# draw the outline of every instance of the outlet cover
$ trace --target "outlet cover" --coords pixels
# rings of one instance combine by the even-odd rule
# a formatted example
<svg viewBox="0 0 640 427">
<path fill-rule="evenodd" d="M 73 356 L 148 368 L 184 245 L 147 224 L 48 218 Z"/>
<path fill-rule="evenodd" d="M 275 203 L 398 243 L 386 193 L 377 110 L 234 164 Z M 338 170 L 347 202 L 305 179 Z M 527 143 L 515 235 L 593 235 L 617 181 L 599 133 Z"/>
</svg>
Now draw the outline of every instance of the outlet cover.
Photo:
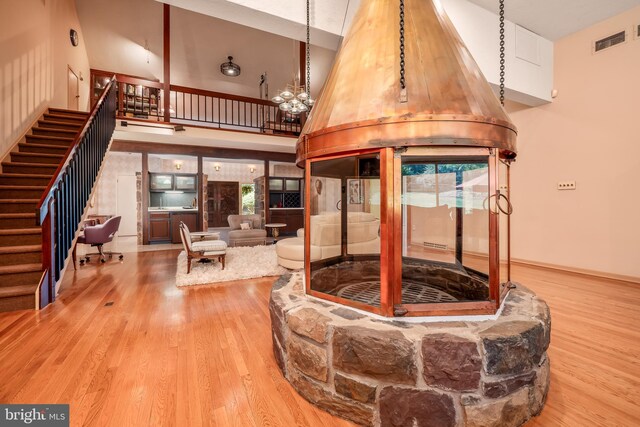
<svg viewBox="0 0 640 427">
<path fill-rule="evenodd" d="M 576 181 L 561 181 L 557 183 L 557 189 L 560 190 L 575 190 L 576 188 Z"/>
</svg>

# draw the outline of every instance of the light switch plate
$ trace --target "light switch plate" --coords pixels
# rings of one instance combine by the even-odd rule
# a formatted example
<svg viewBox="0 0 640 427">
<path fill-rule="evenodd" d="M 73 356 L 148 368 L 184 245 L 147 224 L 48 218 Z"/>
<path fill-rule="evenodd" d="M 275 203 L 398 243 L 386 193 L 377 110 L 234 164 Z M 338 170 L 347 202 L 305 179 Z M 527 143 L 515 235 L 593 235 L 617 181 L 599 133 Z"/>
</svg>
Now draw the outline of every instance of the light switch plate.
<svg viewBox="0 0 640 427">
<path fill-rule="evenodd" d="M 557 189 L 560 190 L 575 190 L 576 188 L 576 181 L 561 181 L 557 183 Z"/>
</svg>

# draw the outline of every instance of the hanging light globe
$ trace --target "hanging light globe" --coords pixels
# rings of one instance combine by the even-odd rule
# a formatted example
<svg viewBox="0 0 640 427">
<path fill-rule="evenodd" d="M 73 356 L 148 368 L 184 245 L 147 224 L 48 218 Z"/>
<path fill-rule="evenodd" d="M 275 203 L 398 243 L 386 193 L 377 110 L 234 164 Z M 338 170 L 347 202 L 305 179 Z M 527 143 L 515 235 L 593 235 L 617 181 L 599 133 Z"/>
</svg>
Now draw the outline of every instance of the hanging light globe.
<svg viewBox="0 0 640 427">
<path fill-rule="evenodd" d="M 301 112 L 305 112 L 309 110 L 307 106 L 303 103 L 300 103 L 297 107 L 300 111 Z"/>
<path fill-rule="evenodd" d="M 281 92 L 280 96 L 286 100 L 287 101 L 288 101 L 293 98 L 294 98 L 294 94 L 290 91 L 288 90 L 284 90 L 286 91 Z"/>
<path fill-rule="evenodd" d="M 300 113 L 301 111 L 299 107 L 297 106 L 295 106 L 291 108 L 290 113 L 294 115 L 296 115 Z"/>
<path fill-rule="evenodd" d="M 275 104 L 280 104 L 284 102 L 285 100 L 284 98 L 279 95 L 277 95 L 272 98 L 272 102 L 277 103 Z"/>
<path fill-rule="evenodd" d="M 292 106 L 297 106 L 301 103 L 300 102 L 297 98 L 293 98 L 293 99 L 290 100 L 292 101 L 289 101 Z"/>
<path fill-rule="evenodd" d="M 289 102 L 284 102 L 279 105 L 279 109 L 286 112 L 290 111 L 292 108 L 291 104 L 287 103 Z"/>
<path fill-rule="evenodd" d="M 232 77 L 236 77 L 240 75 L 241 71 L 241 67 L 233 62 L 233 58 L 232 56 L 228 56 L 228 62 L 225 62 L 220 65 L 220 70 L 223 75 Z"/>
<path fill-rule="evenodd" d="M 308 99 L 309 97 L 309 95 L 305 92 L 301 92 L 301 93 L 297 95 L 297 97 L 300 101 L 304 101 Z"/>
</svg>

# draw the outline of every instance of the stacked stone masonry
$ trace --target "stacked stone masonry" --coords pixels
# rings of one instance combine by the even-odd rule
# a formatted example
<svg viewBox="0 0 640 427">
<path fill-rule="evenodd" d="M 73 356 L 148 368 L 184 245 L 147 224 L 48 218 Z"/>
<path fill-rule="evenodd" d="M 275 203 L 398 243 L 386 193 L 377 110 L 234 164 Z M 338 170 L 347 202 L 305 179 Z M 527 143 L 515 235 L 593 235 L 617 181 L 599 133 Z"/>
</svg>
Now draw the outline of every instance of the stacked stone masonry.
<svg viewBox="0 0 640 427">
<path fill-rule="evenodd" d="M 471 426 L 476 427 L 519 426 L 542 411 L 549 385 L 549 360 L 546 353 L 549 344 L 551 320 L 547 304 L 532 292 L 520 285 L 511 290 L 497 319 L 477 322 L 411 322 L 400 319 L 381 320 L 336 304 L 305 297 L 301 274 L 284 275 L 274 284 L 270 302 L 274 355 L 279 368 L 298 393 L 319 408 L 360 425 L 371 426 Z"/>
</svg>

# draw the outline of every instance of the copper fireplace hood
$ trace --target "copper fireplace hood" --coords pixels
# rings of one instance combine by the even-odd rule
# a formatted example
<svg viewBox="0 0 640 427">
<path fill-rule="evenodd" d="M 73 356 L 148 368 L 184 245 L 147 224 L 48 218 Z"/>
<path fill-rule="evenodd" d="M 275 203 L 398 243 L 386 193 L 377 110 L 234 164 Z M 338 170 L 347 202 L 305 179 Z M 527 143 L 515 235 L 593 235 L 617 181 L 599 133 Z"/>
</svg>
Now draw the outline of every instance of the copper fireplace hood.
<svg viewBox="0 0 640 427">
<path fill-rule="evenodd" d="M 399 0 L 363 0 L 340 50 L 320 96 L 305 125 L 296 147 L 298 165 L 303 167 L 305 159 L 345 152 L 385 147 L 434 146 L 453 146 L 498 148 L 504 157 L 514 157 L 516 152 L 516 128 L 509 118 L 443 9 L 439 0 L 405 0 L 405 49 L 407 102 L 400 102 Z"/>
</svg>

